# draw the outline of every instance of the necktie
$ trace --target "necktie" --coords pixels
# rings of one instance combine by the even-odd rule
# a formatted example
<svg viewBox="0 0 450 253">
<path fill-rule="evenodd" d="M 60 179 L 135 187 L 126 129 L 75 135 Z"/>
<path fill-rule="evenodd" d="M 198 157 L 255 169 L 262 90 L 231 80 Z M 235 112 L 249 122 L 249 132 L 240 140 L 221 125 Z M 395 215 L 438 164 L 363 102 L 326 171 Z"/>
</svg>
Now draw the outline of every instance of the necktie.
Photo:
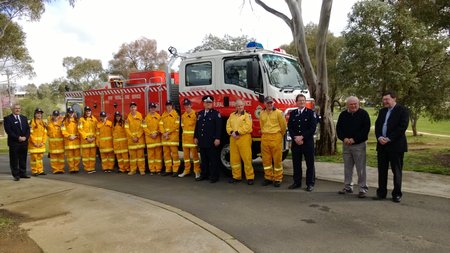
<svg viewBox="0 0 450 253">
<path fill-rule="evenodd" d="M 22 129 L 22 127 L 20 117 L 19 115 L 16 115 L 16 119 L 18 120 L 20 128 Z"/>
</svg>

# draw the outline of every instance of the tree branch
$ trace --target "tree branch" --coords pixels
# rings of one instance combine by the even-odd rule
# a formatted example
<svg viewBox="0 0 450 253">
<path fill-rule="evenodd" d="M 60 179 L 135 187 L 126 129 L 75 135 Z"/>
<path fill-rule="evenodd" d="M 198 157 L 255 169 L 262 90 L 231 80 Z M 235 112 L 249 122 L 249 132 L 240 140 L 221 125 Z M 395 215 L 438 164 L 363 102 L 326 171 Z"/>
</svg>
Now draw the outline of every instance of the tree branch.
<svg viewBox="0 0 450 253">
<path fill-rule="evenodd" d="M 262 1 L 260 0 L 255 0 L 255 2 L 259 5 L 265 10 L 270 13 L 278 17 L 284 21 L 289 27 L 292 31 L 292 20 L 284 14 L 270 7 Z"/>
</svg>

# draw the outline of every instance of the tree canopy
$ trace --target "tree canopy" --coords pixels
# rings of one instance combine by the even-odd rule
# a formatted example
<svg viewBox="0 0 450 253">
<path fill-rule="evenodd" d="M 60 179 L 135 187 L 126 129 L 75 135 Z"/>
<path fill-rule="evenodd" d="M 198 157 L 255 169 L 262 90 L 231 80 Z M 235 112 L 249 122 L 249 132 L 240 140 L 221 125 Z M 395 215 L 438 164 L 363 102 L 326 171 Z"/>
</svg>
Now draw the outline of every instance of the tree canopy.
<svg viewBox="0 0 450 253">
<path fill-rule="evenodd" d="M 78 56 L 76 57 L 65 57 L 63 60 L 63 65 L 67 71 L 67 77 L 69 81 L 73 84 L 71 89 L 76 90 L 80 88 L 84 90 L 93 88 L 97 86 L 101 82 L 106 80 L 104 74 L 104 70 L 101 61 L 97 59 L 91 59 L 83 58 Z"/>
<path fill-rule="evenodd" d="M 109 61 L 109 72 L 112 74 L 121 74 L 124 78 L 128 76 L 130 72 L 139 71 L 161 69 L 165 69 L 167 64 L 168 54 L 166 51 L 162 50 L 158 52 L 157 49 L 157 41 L 143 37 L 137 40 L 127 43 L 122 44 L 118 52 L 114 54 L 113 59 Z"/>
<path fill-rule="evenodd" d="M 427 24 L 414 16 L 412 10 L 399 5 L 374 0 L 356 3 L 349 18 L 348 28 L 343 35 L 346 41 L 345 48 L 339 60 L 339 73 L 341 80 L 347 80 L 355 93 L 375 101 L 380 101 L 381 94 L 388 90 L 395 90 L 399 95 L 399 102 L 410 108 L 413 132 L 417 135 L 416 123 L 420 116 L 425 113 L 434 119 L 450 118 L 448 102 L 450 101 L 450 65 L 449 50 L 450 42 L 449 37 L 435 30 L 429 28 Z"/>
<path fill-rule="evenodd" d="M 196 52 L 208 50 L 218 50 L 220 49 L 234 51 L 242 50 L 246 45 L 249 41 L 253 41 L 256 39 L 250 38 L 246 35 L 239 36 L 235 37 L 231 36 L 232 35 L 225 34 L 223 38 L 221 38 L 211 34 L 207 34 L 204 38 L 201 45 L 194 48 L 191 52 Z"/>
</svg>

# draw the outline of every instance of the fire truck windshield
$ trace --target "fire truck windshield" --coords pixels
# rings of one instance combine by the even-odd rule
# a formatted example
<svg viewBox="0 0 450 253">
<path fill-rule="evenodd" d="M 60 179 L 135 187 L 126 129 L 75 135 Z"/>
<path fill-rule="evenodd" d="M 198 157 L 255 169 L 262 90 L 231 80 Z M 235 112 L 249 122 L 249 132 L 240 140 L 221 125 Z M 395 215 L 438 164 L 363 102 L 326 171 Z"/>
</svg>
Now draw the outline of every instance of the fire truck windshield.
<svg viewBox="0 0 450 253">
<path fill-rule="evenodd" d="M 266 66 L 269 80 L 271 85 L 281 89 L 307 90 L 306 83 L 300 68 L 299 64 L 293 59 L 288 58 L 278 55 L 268 54 L 264 54 L 263 57 L 264 65 Z"/>
</svg>

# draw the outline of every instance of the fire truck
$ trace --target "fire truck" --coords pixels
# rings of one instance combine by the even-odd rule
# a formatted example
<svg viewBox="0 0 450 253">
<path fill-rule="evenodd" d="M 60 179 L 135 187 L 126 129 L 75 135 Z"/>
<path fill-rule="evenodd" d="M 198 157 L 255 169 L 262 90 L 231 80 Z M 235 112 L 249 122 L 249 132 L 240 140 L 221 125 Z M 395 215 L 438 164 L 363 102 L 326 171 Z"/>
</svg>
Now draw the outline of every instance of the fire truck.
<svg viewBox="0 0 450 253">
<path fill-rule="evenodd" d="M 264 49 L 260 43 L 250 42 L 245 49 L 239 51 L 213 50 L 184 54 L 179 54 L 173 46 L 168 49 L 171 54 L 166 71 L 147 71 L 130 73 L 129 77 L 126 81 L 119 78 L 111 78 L 107 86 L 100 89 L 65 92 L 66 105 L 74 105 L 81 114 L 81 106 L 90 106 L 95 117 L 103 110 L 111 117 L 115 111 L 119 111 L 125 116 L 129 111 L 129 105 L 132 101 L 137 103 L 139 111 L 145 116 L 148 111 L 148 104 L 152 102 L 157 104 L 159 112 L 163 113 L 165 101 L 172 100 L 178 112 L 183 113 L 184 108 L 180 106 L 185 98 L 191 100 L 193 109 L 199 111 L 203 109 L 202 97 L 206 95 L 214 95 L 214 108 L 220 112 L 223 120 L 222 134 L 220 152 L 221 165 L 226 169 L 230 169 L 229 158 L 229 137 L 225 131 L 225 125 L 229 116 L 235 109 L 235 102 L 238 98 L 244 101 L 246 110 L 253 116 L 252 148 L 254 159 L 260 155 L 260 140 L 261 134 L 259 122 L 259 116 L 264 107 L 264 97 L 273 96 L 275 107 L 281 110 L 287 115 L 289 111 L 296 108 L 295 97 L 299 94 L 304 94 L 307 98 L 307 108 L 314 108 L 314 100 L 310 98 L 302 70 L 295 57 L 287 54 L 282 49 L 268 50 Z M 286 135 L 283 145 L 283 159 L 288 155 L 290 136 Z M 178 72 L 170 72 L 172 64 L 180 59 Z"/>
</svg>

